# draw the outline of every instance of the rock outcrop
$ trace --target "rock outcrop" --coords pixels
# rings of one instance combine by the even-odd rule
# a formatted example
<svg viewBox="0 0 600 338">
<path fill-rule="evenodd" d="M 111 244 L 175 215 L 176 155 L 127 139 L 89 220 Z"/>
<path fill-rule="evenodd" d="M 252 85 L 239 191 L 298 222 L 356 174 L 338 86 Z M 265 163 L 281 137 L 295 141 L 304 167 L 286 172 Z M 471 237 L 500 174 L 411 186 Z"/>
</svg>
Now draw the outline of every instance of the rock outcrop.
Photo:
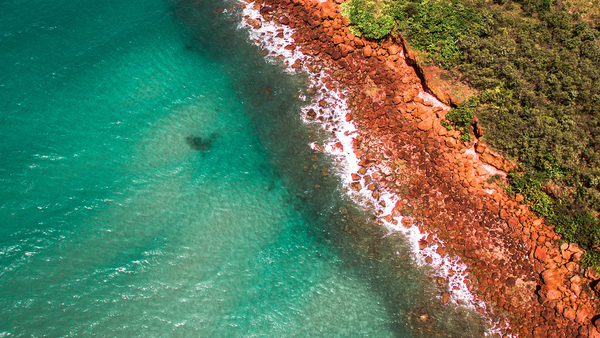
<svg viewBox="0 0 600 338">
<path fill-rule="evenodd" d="M 349 33 L 347 20 L 341 16 L 337 3 L 306 0 L 259 0 L 256 4 L 266 20 L 281 23 L 295 29 L 295 44 L 325 68 L 329 77 L 348 92 L 347 99 L 352 111 L 349 117 L 360 131 L 353 144 L 354 151 L 360 160 L 361 169 L 352 176 L 351 190 L 359 190 L 366 186 L 376 200 L 384 191 L 396 193 L 400 198 L 391 216 L 404 215 L 421 224 L 423 229 L 445 242 L 446 246 L 439 250 L 461 257 L 468 265 L 472 292 L 489 305 L 488 314 L 509 320 L 510 328 L 505 332 L 525 337 L 599 337 L 598 298 L 593 286 L 597 286 L 599 277 L 593 269 L 585 269 L 581 263 L 582 251 L 576 245 L 560 244 L 560 238 L 544 221 L 531 213 L 527 205 L 522 204 L 523 196 L 511 197 L 489 179 L 500 171 L 515 169 L 515 165 L 489 150 L 485 145 L 461 142 L 458 131 L 449 131 L 440 124 L 449 107 L 428 94 L 423 86 L 426 69 L 418 67 L 414 59 L 406 59 L 406 47 L 391 36 L 376 42 L 356 37 Z M 436 93 L 446 103 L 452 103 L 452 98 Z M 449 295 L 445 293 L 440 296 L 443 303 L 449 303 Z M 419 244 L 425 247 L 434 243 L 433 239 Z M 319 118 L 314 111 L 307 116 L 312 119 Z M 329 81 L 328 89 L 336 85 Z M 367 168 L 374 173 L 367 176 Z"/>
</svg>

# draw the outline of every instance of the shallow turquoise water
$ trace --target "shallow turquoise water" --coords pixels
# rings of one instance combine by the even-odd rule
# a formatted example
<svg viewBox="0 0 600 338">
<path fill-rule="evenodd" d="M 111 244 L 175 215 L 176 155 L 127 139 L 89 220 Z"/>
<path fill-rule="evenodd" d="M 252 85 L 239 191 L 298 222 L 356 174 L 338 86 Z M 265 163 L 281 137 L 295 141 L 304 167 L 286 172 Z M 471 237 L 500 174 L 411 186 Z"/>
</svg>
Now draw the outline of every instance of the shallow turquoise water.
<svg viewBox="0 0 600 338">
<path fill-rule="evenodd" d="M 373 228 L 365 214 L 346 200 L 336 177 L 322 174 L 330 159 L 312 154 L 307 143 L 325 136 L 298 121 L 300 101 L 295 98 L 305 80 L 300 76 L 292 77 L 264 61 L 257 49 L 247 43 L 244 32 L 236 29 L 235 16 L 214 11 L 231 3 L 195 2 L 86 0 L 38 1 L 11 0 L 0 3 L 0 110 L 0 248 L 0 336 L 26 336 L 337 337 L 393 337 L 432 336 L 415 327 L 410 314 L 431 304 L 435 290 L 409 261 L 397 258 L 403 247 L 401 241 L 385 242 L 373 259 L 374 240 L 347 235 L 344 226 Z M 464 312 L 432 307 L 429 311 L 442 335 L 473 336 L 480 329 Z M 191 147 L 187 137 L 199 137 L 205 143 L 200 152 Z M 381 229 L 357 232 L 381 236 Z"/>
</svg>

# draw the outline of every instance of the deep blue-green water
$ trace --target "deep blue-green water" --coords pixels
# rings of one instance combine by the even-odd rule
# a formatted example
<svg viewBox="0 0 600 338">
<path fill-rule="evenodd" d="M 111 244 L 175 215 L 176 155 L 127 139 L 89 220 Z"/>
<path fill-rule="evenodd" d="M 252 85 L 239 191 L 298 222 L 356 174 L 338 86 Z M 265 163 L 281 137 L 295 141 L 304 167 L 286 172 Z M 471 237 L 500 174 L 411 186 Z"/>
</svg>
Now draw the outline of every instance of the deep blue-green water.
<svg viewBox="0 0 600 338">
<path fill-rule="evenodd" d="M 304 90 L 306 78 L 288 75 L 265 61 L 258 50 L 247 41 L 247 33 L 236 28 L 234 4 L 214 1 L 115 0 L 0 0 L 0 337 L 118 336 L 189 337 L 380 337 L 479 336 L 482 325 L 468 311 L 436 305 L 437 291 L 407 258 L 401 240 L 394 235 L 382 239 L 384 231 L 372 224 L 372 217 L 347 201 L 335 175 L 323 175 L 331 160 L 311 152 L 308 143 L 326 136 L 300 122 L 297 92 Z M 414 318 L 425 313 L 431 316 L 425 324 Z M 224 14 L 217 7 L 230 8 Z"/>
</svg>

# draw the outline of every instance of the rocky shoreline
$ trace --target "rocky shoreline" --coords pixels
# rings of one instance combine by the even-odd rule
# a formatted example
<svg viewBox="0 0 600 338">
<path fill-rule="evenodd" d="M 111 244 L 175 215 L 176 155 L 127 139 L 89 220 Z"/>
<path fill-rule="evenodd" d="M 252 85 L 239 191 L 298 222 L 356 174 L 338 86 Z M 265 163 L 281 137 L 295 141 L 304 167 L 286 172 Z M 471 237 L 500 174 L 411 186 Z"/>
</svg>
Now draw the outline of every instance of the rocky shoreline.
<svg viewBox="0 0 600 338">
<path fill-rule="evenodd" d="M 352 190 L 367 192 L 382 205 L 386 206 L 385 194 L 395 194 L 394 205 L 388 205 L 389 214 L 380 215 L 389 225 L 410 227 L 413 223 L 430 235 L 419 242 L 420 248 L 435 247 L 437 254 L 459 256 L 468 266 L 468 289 L 487 307 L 480 309 L 480 314 L 505 319 L 501 334 L 527 337 L 600 337 L 599 307 L 596 287 L 600 278 L 593 268 L 585 269 L 580 263 L 582 252 L 576 245 L 561 243 L 558 235 L 521 202 L 522 196 L 511 197 L 489 179 L 515 166 L 479 142 L 461 142 L 458 131 L 448 131 L 439 123 L 450 108 L 426 92 L 424 87 L 449 104 L 427 81 L 422 69 L 406 56 L 410 53 L 402 41 L 389 37 L 380 41 L 370 41 L 350 35 L 346 21 L 339 12 L 338 4 L 344 1 L 282 0 L 260 0 L 248 5 L 258 10 L 263 17 L 248 19 L 248 23 L 258 29 L 265 20 L 294 29 L 294 42 L 285 48 L 291 50 L 298 48 L 318 63 L 303 66 L 303 59 L 296 59 L 291 68 L 304 67 L 313 72 L 325 72 L 333 80 L 325 84 L 328 89 L 343 85 L 350 111 L 346 119 L 353 122 L 357 129 L 350 149 L 360 161 L 349 185 Z M 307 119 L 324 120 L 328 117 L 319 108 L 306 111 Z M 449 303 L 450 291 L 440 294 L 442 303 Z M 324 110 L 328 103 L 323 101 L 318 103 Z"/>
</svg>

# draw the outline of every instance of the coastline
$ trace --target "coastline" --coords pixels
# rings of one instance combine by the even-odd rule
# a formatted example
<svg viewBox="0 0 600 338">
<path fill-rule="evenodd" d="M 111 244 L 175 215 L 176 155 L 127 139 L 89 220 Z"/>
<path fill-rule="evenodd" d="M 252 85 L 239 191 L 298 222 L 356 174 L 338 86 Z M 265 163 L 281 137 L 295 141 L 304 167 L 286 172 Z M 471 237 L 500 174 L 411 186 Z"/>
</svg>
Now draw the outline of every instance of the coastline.
<svg viewBox="0 0 600 338">
<path fill-rule="evenodd" d="M 433 267 L 438 273 L 431 278 L 443 279 L 447 290 L 440 295 L 442 303 L 452 302 L 476 309 L 480 315 L 492 319 L 489 334 L 542 337 L 565 336 L 599 337 L 598 330 L 593 321 L 598 313 L 598 299 L 588 286 L 599 278 L 593 269 L 584 270 L 579 264 L 582 250 L 567 244 L 558 245 L 558 236 L 517 199 L 507 196 L 499 186 L 485 181 L 499 172 L 488 159 L 504 162 L 483 144 L 463 144 L 458 133 L 441 127 L 440 122 L 449 108 L 423 89 L 424 85 L 412 65 L 407 64 L 403 46 L 390 38 L 375 42 L 351 36 L 335 2 L 307 0 L 278 1 L 262 0 L 244 6 L 245 24 L 253 29 L 261 47 L 271 50 L 272 58 L 287 60 L 288 71 L 303 70 L 309 74 L 313 93 L 302 110 L 307 123 L 321 123 L 325 130 L 332 132 L 332 139 L 326 145 L 312 144 L 313 150 L 337 156 L 343 169 L 342 179 L 351 196 L 361 204 L 372 207 L 383 225 L 390 230 L 404 232 L 411 242 L 416 263 Z"/>
</svg>

